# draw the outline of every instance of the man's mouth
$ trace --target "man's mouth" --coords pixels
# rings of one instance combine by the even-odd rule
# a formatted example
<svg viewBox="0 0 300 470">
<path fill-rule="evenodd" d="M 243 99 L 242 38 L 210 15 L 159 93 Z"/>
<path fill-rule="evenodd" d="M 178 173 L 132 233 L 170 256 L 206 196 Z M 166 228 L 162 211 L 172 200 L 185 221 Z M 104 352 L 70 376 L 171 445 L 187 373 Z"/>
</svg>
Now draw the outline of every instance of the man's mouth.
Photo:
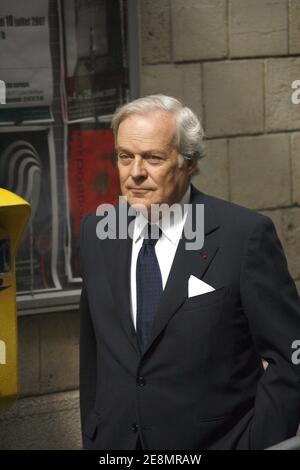
<svg viewBox="0 0 300 470">
<path fill-rule="evenodd" d="M 145 188 L 129 188 L 132 193 L 140 194 L 144 194 L 144 193 L 149 191 L 149 189 Z"/>
</svg>

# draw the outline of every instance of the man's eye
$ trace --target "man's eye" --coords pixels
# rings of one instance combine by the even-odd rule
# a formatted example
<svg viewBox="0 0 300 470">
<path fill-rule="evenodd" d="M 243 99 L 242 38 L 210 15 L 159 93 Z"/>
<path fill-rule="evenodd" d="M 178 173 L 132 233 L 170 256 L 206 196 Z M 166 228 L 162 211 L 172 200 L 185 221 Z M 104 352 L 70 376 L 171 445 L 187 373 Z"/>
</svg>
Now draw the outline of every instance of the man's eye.
<svg viewBox="0 0 300 470">
<path fill-rule="evenodd" d="M 118 158 L 123 161 L 128 161 L 132 159 L 133 158 L 129 155 L 125 154 L 120 154 L 119 153 Z"/>
<path fill-rule="evenodd" d="M 146 157 L 146 160 L 150 162 L 151 163 L 158 163 L 163 161 L 164 160 L 161 156 L 155 155 L 150 155 Z"/>
</svg>

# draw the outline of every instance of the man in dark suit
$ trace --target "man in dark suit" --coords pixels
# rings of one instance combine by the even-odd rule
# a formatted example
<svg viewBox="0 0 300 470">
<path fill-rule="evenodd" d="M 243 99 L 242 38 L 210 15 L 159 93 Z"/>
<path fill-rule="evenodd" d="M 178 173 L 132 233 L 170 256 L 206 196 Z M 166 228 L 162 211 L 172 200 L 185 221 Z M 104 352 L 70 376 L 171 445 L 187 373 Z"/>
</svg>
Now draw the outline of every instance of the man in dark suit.
<svg viewBox="0 0 300 470">
<path fill-rule="evenodd" d="M 190 184 L 190 179 L 202 154 L 203 131 L 195 114 L 175 99 L 161 95 L 154 95 L 137 100 L 118 109 L 113 119 L 121 187 L 127 204 L 116 207 L 118 225 L 115 229 L 110 226 L 104 238 L 101 222 L 105 216 L 88 215 L 84 220 L 81 229 L 81 264 L 82 268 L 80 393 L 83 441 L 85 449 L 194 449 L 262 449 L 295 435 L 300 418 L 300 366 L 292 359 L 294 341 L 300 339 L 300 304 L 295 285 L 289 274 L 285 257 L 272 222 L 269 218 L 250 210 L 201 193 Z M 204 231 L 204 246 L 188 248 L 188 220 L 192 225 L 196 238 Z M 125 206 L 131 211 L 127 223 L 132 229 L 129 237 L 118 236 L 123 219 L 119 215 Z M 151 216 L 151 206 L 163 203 L 167 205 L 160 215 Z M 175 203 L 182 211 L 178 217 L 167 217 Z M 198 211 L 198 207 L 204 207 L 204 227 Z M 156 226 L 156 238 L 150 229 Z"/>
</svg>

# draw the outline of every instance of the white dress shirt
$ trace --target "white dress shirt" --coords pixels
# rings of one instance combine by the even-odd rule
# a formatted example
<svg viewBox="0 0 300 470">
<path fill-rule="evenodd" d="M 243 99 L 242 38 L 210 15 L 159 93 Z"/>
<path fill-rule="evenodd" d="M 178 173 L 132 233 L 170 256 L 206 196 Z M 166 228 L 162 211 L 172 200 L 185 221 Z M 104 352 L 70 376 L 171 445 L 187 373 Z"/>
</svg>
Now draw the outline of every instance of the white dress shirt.
<svg viewBox="0 0 300 470">
<path fill-rule="evenodd" d="M 175 255 L 179 241 L 180 240 L 187 215 L 187 209 L 184 209 L 184 204 L 189 204 L 191 188 L 189 186 L 180 203 L 182 210 L 182 215 L 171 221 L 169 217 L 162 216 L 159 225 L 163 231 L 155 246 L 155 251 L 158 261 L 162 278 L 163 289 L 165 288 L 167 281 Z M 144 239 L 144 234 L 148 221 L 141 213 L 138 213 L 135 220 L 133 235 L 131 262 L 131 311 L 134 327 L 136 328 L 137 303 L 136 294 L 136 268 L 138 255 Z"/>
</svg>

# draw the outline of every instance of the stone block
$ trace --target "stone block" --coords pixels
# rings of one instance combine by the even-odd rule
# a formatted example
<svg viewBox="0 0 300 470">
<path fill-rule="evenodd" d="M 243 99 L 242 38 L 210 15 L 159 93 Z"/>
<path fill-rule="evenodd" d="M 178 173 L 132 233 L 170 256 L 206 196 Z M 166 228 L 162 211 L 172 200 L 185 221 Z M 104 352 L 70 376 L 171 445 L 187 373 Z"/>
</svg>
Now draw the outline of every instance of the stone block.
<svg viewBox="0 0 300 470">
<path fill-rule="evenodd" d="M 283 134 L 273 135 L 230 139 L 229 144 L 229 152 L 231 193 L 232 201 L 251 208 L 258 209 L 264 209 L 275 208 L 291 204 L 291 184 L 289 147 L 289 136 Z"/>
<path fill-rule="evenodd" d="M 40 368 L 39 345 L 39 319 L 35 316 L 31 316 L 27 317 L 18 317 L 18 347 L 19 369 L 20 394 L 23 396 L 28 395 L 33 395 L 39 393 L 40 387 Z"/>
<path fill-rule="evenodd" d="M 46 315 L 41 319 L 40 330 L 41 352 L 41 390 L 45 393 L 73 389 L 78 386 L 79 366 L 79 317 L 78 312 L 61 312 L 63 313 Z"/>
<path fill-rule="evenodd" d="M 149 64 L 163 62 L 169 62 L 171 59 L 171 53 L 170 12 L 170 0 L 142 0 L 140 4 L 141 6 L 141 17 L 142 55 L 143 63 Z"/>
<path fill-rule="evenodd" d="M 300 54 L 300 4 L 299 0 L 289 0 L 290 4 L 290 11 L 289 25 L 290 27 L 289 38 L 290 54 Z"/>
<path fill-rule="evenodd" d="M 283 55 L 288 53 L 288 9 L 287 0 L 230 0 L 229 41 L 229 51 L 231 57 L 241 57 Z"/>
<path fill-rule="evenodd" d="M 224 0 L 171 0 L 173 58 L 175 61 L 196 60 L 215 58 L 221 58 L 227 56 L 227 26 L 226 3 Z"/>
<path fill-rule="evenodd" d="M 205 64 L 203 76 L 204 84 L 203 98 L 204 100 L 204 125 L 207 136 L 221 136 L 241 134 L 249 134 L 263 132 L 264 128 L 263 87 L 263 63 L 260 61 L 252 60 L 250 61 L 218 62 Z"/>
</svg>

